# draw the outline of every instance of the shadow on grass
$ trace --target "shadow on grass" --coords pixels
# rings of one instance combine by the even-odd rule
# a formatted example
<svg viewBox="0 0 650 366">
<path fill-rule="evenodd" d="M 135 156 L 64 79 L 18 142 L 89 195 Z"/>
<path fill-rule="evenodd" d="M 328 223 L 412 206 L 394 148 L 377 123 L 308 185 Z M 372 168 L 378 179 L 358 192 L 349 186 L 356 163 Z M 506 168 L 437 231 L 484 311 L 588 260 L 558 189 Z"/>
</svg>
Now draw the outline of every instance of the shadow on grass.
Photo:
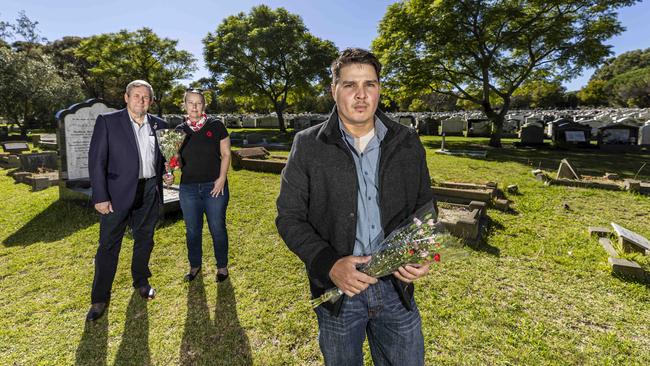
<svg viewBox="0 0 650 366">
<path fill-rule="evenodd" d="M 650 278 L 645 279 L 647 280 L 642 280 L 634 277 L 616 273 L 612 273 L 612 276 L 623 282 L 632 283 L 641 285 L 645 286 L 646 290 L 650 290 Z M 648 272 L 646 272 L 646 276 L 648 276 Z"/>
<path fill-rule="evenodd" d="M 156 225 L 156 230 L 158 229 L 162 229 L 175 224 L 180 220 L 184 220 L 183 219 L 182 211 L 180 209 L 177 211 L 165 214 L 161 219 L 159 219 Z"/>
<path fill-rule="evenodd" d="M 478 240 L 468 241 L 467 246 L 475 251 L 482 252 L 498 257 L 500 256 L 500 249 L 496 247 L 489 244 L 488 239 L 492 234 L 493 236 L 494 231 L 499 230 L 504 228 L 503 225 L 493 220 L 488 216 L 486 216 L 481 224 L 480 231 L 481 232 Z"/>
<path fill-rule="evenodd" d="M 53 242 L 58 241 L 92 225 L 99 221 L 97 216 L 88 209 L 72 203 L 58 200 L 38 214 L 23 226 L 4 240 L 3 243 L 6 247 L 15 246 L 25 246 L 33 244 L 37 242 Z"/>
<path fill-rule="evenodd" d="M 108 338 L 108 315 L 110 309 L 107 309 L 103 317 L 95 322 L 85 322 L 84 331 L 76 352 L 76 358 L 75 365 L 79 366 L 82 365 L 106 365 Z"/>
<path fill-rule="evenodd" d="M 127 310 L 126 318 L 122 340 L 118 349 L 115 361 L 115 365 L 150 365 L 151 363 L 149 344 L 149 330 L 147 302 L 141 298 L 137 291 L 133 291 Z"/>
<path fill-rule="evenodd" d="M 604 151 L 597 148 L 584 148 L 562 149 L 550 147 L 530 148 L 515 148 L 510 142 L 504 142 L 502 148 L 492 148 L 487 145 L 487 139 L 477 138 L 466 138 L 453 140 L 447 139 L 444 147 L 449 150 L 488 150 L 487 158 L 464 157 L 473 159 L 497 162 L 514 162 L 535 168 L 539 168 L 552 171 L 557 169 L 561 160 L 567 157 L 581 175 L 602 176 L 606 172 L 616 173 L 623 177 L 632 178 L 644 163 L 650 163 L 650 152 L 646 151 L 636 152 L 618 152 Z M 423 141 L 423 145 L 429 149 L 435 150 L 440 148 L 440 141 Z M 638 175 L 639 179 L 650 180 L 650 167 L 646 166 Z"/>
<path fill-rule="evenodd" d="M 213 323 L 211 320 L 202 275 L 198 275 L 189 285 L 187 301 L 187 315 L 179 357 L 181 365 L 252 365 L 252 354 L 248 338 L 240 325 L 236 309 L 236 301 L 234 291 L 229 280 L 218 284 L 216 308 Z"/>
</svg>

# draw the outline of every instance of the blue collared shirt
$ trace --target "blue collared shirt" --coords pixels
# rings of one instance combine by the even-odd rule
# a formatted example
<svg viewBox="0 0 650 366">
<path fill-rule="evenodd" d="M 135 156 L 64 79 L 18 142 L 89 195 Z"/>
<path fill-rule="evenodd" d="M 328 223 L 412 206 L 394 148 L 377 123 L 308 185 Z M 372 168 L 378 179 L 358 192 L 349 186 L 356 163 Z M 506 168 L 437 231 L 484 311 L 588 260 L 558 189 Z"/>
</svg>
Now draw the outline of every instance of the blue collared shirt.
<svg viewBox="0 0 650 366">
<path fill-rule="evenodd" d="M 373 254 L 379 249 L 379 245 L 384 238 L 384 233 L 382 227 L 379 200 L 379 176 L 380 145 L 387 132 L 387 128 L 379 119 L 375 117 L 375 133 L 362 153 L 355 148 L 355 138 L 349 134 L 339 118 L 339 127 L 341 132 L 354 160 L 357 174 L 358 188 L 356 237 L 353 255 L 358 256 Z"/>
</svg>

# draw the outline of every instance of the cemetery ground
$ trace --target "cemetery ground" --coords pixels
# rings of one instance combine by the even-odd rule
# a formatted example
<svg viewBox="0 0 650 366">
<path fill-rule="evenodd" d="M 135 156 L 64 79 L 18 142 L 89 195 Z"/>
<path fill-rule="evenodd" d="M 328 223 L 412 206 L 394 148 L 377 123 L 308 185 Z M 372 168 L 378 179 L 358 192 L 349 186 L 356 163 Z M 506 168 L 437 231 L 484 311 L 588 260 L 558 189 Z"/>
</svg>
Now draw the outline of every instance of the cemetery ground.
<svg viewBox="0 0 650 366">
<path fill-rule="evenodd" d="M 15 184 L 4 168 L 0 172 L 0 360 L 6 365 L 126 365 L 322 365 L 318 347 L 316 318 L 309 306 L 308 284 L 302 263 L 287 249 L 275 230 L 275 204 L 280 182 L 280 175 L 242 170 L 229 172 L 231 195 L 227 221 L 230 239 L 230 279 L 216 285 L 214 259 L 206 225 L 204 229 L 204 274 L 189 284 L 182 280 L 187 267 L 183 220 L 166 218 L 154 235 L 156 244 L 151 261 L 153 286 L 158 290 L 157 298 L 148 304 L 130 289 L 131 238 L 125 238 L 109 311 L 98 323 L 86 323 L 84 319 L 88 306 L 98 231 L 98 218 L 90 209 L 59 201 L 57 187 L 31 193 L 25 184 Z M 436 181 L 497 182 L 502 187 L 517 183 L 519 194 L 506 194 L 513 203 L 509 213 L 489 208 L 490 225 L 482 243 L 469 249 L 470 255 L 460 261 L 436 264 L 428 277 L 416 283 L 416 296 L 423 320 L 426 364 L 472 365 L 481 364 L 595 364 L 650 365 L 650 286 L 611 275 L 604 249 L 587 232 L 587 226 L 608 226 L 612 221 L 650 238 L 650 198 L 635 193 L 560 186 L 545 186 L 530 175 L 533 168 L 555 170 L 561 158 L 568 158 L 583 174 L 600 175 L 610 171 L 631 179 L 644 162 L 650 161 L 650 153 L 625 154 L 603 153 L 596 150 L 516 150 L 507 139 L 503 150 L 490 150 L 485 160 L 435 154 L 440 145 L 440 137 L 422 137 L 431 174 Z M 446 149 L 487 149 L 487 139 L 447 138 Z M 638 178 L 650 180 L 650 168 L 641 171 Z M 366 344 L 366 364 L 371 364 Z"/>
</svg>

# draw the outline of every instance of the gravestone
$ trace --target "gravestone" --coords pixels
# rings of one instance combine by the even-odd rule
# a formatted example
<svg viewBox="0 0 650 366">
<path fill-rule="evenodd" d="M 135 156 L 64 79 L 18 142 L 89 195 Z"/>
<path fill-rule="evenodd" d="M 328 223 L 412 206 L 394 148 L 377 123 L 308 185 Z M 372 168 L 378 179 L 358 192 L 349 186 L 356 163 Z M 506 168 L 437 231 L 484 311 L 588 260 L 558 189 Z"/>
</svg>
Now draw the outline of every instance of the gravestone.
<svg viewBox="0 0 650 366">
<path fill-rule="evenodd" d="M 549 130 L 553 143 L 557 146 L 562 146 L 566 147 L 571 146 L 578 146 L 585 147 L 589 146 L 589 142 L 591 133 L 591 128 L 572 121 L 569 121 L 565 119 L 559 119 L 549 124 Z"/>
<path fill-rule="evenodd" d="M 628 145 L 633 146 L 637 144 L 639 129 L 639 127 L 625 124 L 612 124 L 599 128 L 598 136 L 598 146 L 602 148 L 608 145 Z"/>
<path fill-rule="evenodd" d="M 398 123 L 407 127 L 409 127 L 414 128 L 416 125 L 415 117 L 408 115 L 403 115 L 405 116 L 400 116 L 398 120 Z"/>
<path fill-rule="evenodd" d="M 234 155 L 241 159 L 245 158 L 256 159 L 263 159 L 270 155 L 269 151 L 262 147 L 255 147 L 251 148 L 244 148 L 234 151 L 233 154 Z"/>
<path fill-rule="evenodd" d="M 11 154 L 19 154 L 25 151 L 29 151 L 30 149 L 27 142 L 23 141 L 7 141 L 2 143 L 2 145 L 4 152 Z"/>
<path fill-rule="evenodd" d="M 465 132 L 466 136 L 469 137 L 473 136 L 478 137 L 486 137 L 490 135 L 491 131 L 491 124 L 489 120 L 485 119 L 479 119 L 467 119 L 466 123 Z"/>
<path fill-rule="evenodd" d="M 23 171 L 35 173 L 41 172 L 49 170 L 57 170 L 58 162 L 58 158 L 56 152 L 44 152 L 42 153 L 22 154 L 19 156 L 20 160 L 20 169 Z"/>
<path fill-rule="evenodd" d="M 242 126 L 242 124 L 241 119 L 233 116 L 227 116 L 225 117 L 224 118 L 224 125 L 230 128 L 241 128 Z"/>
<path fill-rule="evenodd" d="M 519 134 L 520 140 L 520 145 L 527 146 L 531 146 L 540 145 L 544 143 L 544 130 L 540 123 L 528 123 L 521 127 L 521 130 Z"/>
<path fill-rule="evenodd" d="M 247 116 L 243 116 L 242 119 L 241 123 L 242 127 L 247 128 L 253 128 L 257 127 L 257 120 L 255 117 Z"/>
<path fill-rule="evenodd" d="M 418 118 L 417 129 L 419 134 L 422 135 L 432 136 L 437 134 L 439 126 L 439 121 L 433 117 L 427 116 Z"/>
<path fill-rule="evenodd" d="M 310 127 L 310 117 L 308 116 L 299 116 L 294 119 L 294 130 L 299 131 L 307 128 Z"/>
<path fill-rule="evenodd" d="M 619 238 L 619 243 L 622 247 L 625 252 L 638 252 L 646 254 L 650 254 L 650 242 L 648 239 L 637 233 L 612 222 L 611 224 L 614 230 Z"/>
<path fill-rule="evenodd" d="M 503 124 L 502 131 L 503 134 L 512 135 L 516 135 L 517 133 L 520 129 L 521 124 L 520 120 L 514 119 L 506 119 Z"/>
<path fill-rule="evenodd" d="M 92 99 L 85 102 L 73 105 L 67 109 L 59 111 L 56 115 L 58 131 L 57 131 L 61 164 L 60 174 L 61 180 L 74 187 L 74 182 L 84 185 L 82 182 L 89 184 L 88 161 L 88 155 L 89 147 L 96 119 L 100 114 L 115 111 L 116 109 L 108 107 L 104 102 L 98 99 Z"/>
<path fill-rule="evenodd" d="M 441 121 L 440 126 L 440 135 L 444 134 L 447 136 L 462 136 L 463 134 L 464 126 L 465 122 L 461 117 L 455 116 Z"/>
<path fill-rule="evenodd" d="M 558 168 L 556 179 L 561 179 L 582 180 L 581 176 L 577 172 L 577 171 L 570 163 L 567 159 L 562 159 Z"/>
<path fill-rule="evenodd" d="M 35 145 L 43 149 L 50 150 L 56 150 L 58 145 L 57 146 L 56 134 L 43 134 L 39 136 L 39 140 L 37 144 L 35 142 Z"/>
<path fill-rule="evenodd" d="M 256 145 L 260 145 L 265 143 L 266 142 L 263 136 L 263 135 L 253 133 L 246 135 L 246 136 L 244 140 L 244 145 L 247 146 L 252 147 Z"/>
<path fill-rule="evenodd" d="M 266 116 L 258 117 L 256 120 L 256 125 L 257 127 L 266 128 L 273 128 L 278 127 L 279 124 L 278 117 L 273 115 L 268 115 Z"/>
<path fill-rule="evenodd" d="M 647 147 L 650 147 L 650 121 L 649 121 L 639 128 L 638 143 L 639 145 Z"/>
</svg>

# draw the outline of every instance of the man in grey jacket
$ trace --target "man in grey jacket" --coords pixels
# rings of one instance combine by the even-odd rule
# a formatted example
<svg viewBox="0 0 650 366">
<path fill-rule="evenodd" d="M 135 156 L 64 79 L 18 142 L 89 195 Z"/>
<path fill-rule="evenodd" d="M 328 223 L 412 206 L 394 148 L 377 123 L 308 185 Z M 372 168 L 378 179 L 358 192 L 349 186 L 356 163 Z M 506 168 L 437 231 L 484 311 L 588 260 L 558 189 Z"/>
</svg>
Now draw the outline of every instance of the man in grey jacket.
<svg viewBox="0 0 650 366">
<path fill-rule="evenodd" d="M 423 365 L 424 349 L 420 315 L 413 297 L 413 281 L 426 275 L 430 269 L 428 265 L 406 265 L 391 275 L 377 280 L 357 270 L 356 266 L 369 260 L 385 236 L 421 206 L 433 200 L 424 148 L 415 132 L 390 120 L 377 108 L 380 96 L 380 63 L 372 53 L 359 49 L 345 49 L 332 64 L 332 92 L 336 105 L 328 121 L 300 132 L 295 136 L 289 159 L 283 172 L 280 193 L 277 202 L 278 214 L 275 225 L 287 245 L 305 264 L 313 297 L 317 297 L 327 290 L 336 286 L 346 294 L 335 303 L 326 303 L 316 308 L 319 327 L 319 344 L 327 365 L 363 365 L 362 346 L 367 333 L 373 361 L 377 365 Z"/>
</svg>

